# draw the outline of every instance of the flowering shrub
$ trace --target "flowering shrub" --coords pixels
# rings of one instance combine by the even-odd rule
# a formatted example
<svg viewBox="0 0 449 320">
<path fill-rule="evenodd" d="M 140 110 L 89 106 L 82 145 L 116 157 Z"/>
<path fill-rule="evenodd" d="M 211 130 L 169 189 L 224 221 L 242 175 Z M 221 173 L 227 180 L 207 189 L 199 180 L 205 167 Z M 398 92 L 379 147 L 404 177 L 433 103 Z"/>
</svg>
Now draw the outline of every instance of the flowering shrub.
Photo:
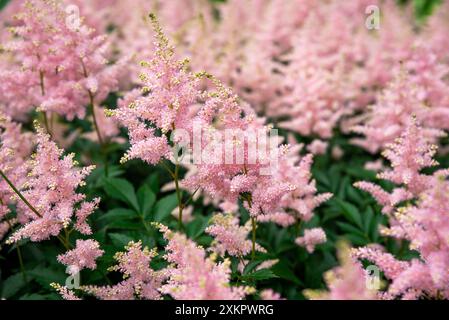
<svg viewBox="0 0 449 320">
<path fill-rule="evenodd" d="M 0 4 L 0 85 L 0 297 L 6 299 L 202 300 L 365 299 L 449 299 L 448 141 L 449 77 L 447 3 L 416 8 L 390 0 L 323 1 L 265 0 L 236 1 L 112 0 L 17 0 Z"/>
</svg>

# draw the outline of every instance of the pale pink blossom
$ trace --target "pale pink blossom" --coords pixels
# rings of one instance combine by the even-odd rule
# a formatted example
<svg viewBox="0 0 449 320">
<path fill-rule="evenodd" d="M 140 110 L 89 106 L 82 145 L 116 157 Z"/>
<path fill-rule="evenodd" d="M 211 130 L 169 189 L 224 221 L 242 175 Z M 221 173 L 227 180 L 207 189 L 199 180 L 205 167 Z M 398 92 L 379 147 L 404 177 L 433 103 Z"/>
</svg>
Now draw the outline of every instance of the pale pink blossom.
<svg viewBox="0 0 449 320">
<path fill-rule="evenodd" d="M 26 180 L 21 188 L 21 192 L 34 209 L 34 211 L 22 201 L 18 202 L 19 222 L 24 225 L 9 238 L 8 242 L 15 242 L 23 238 L 28 238 L 32 241 L 41 241 L 59 235 L 60 231 L 73 223 L 75 229 L 84 234 L 92 234 L 91 229 L 86 220 L 89 215 L 96 209 L 100 200 L 99 197 L 90 202 L 85 200 L 86 196 L 77 192 L 78 187 L 85 184 L 84 178 L 92 171 L 93 167 L 77 168 L 74 154 L 63 156 L 63 150 L 58 148 L 56 144 L 50 140 L 49 135 L 43 132 L 42 128 L 37 127 L 37 150 L 29 164 L 30 171 Z"/>
<path fill-rule="evenodd" d="M 142 241 L 137 242 L 130 242 L 125 248 L 126 252 L 117 252 L 114 257 L 118 264 L 108 269 L 111 271 L 115 271 L 123 273 L 124 280 L 115 285 L 102 287 L 96 286 L 83 286 L 82 290 L 103 300 L 132 300 L 136 299 L 157 300 L 162 299 L 159 290 L 165 277 L 165 271 L 155 271 L 151 268 L 150 263 L 157 254 L 156 250 L 150 250 L 146 247 L 142 248 Z"/>
<path fill-rule="evenodd" d="M 313 229 L 308 229 L 304 230 L 304 236 L 300 237 L 298 237 L 295 241 L 295 243 L 306 248 L 306 249 L 309 253 L 313 253 L 315 249 L 315 247 L 319 244 L 325 243 L 327 241 L 326 234 L 325 234 L 323 229 L 321 228 L 311 228 Z"/>
<path fill-rule="evenodd" d="M 205 250 L 197 245 L 192 241 L 187 239 L 185 235 L 173 232 L 163 225 L 158 226 L 168 243 L 165 248 L 166 252 L 165 259 L 173 265 L 166 270 L 168 277 L 167 283 L 161 287 L 161 292 L 169 295 L 177 300 L 240 300 L 251 292 L 250 288 L 234 286 L 230 286 L 230 260 L 225 259 L 223 262 L 216 262 L 213 257 L 207 257 Z"/>
<path fill-rule="evenodd" d="M 71 274 L 75 274 L 82 270 L 86 268 L 93 270 L 96 269 L 96 259 L 103 255 L 104 251 L 100 249 L 100 245 L 97 241 L 89 239 L 90 240 L 76 240 L 76 247 L 62 255 L 59 255 L 57 258 L 59 262 L 69 267 L 69 271 Z"/>
<path fill-rule="evenodd" d="M 231 256 L 242 257 L 251 252 L 252 244 L 251 240 L 248 239 L 248 236 L 251 231 L 251 222 L 249 221 L 243 226 L 239 226 L 239 219 L 231 214 L 226 215 L 218 213 L 211 218 L 211 225 L 204 231 L 212 236 L 216 239 L 212 245 L 211 251 L 212 250 L 222 256 L 224 256 L 226 252 Z M 260 245 L 256 244 L 256 250 L 262 252 L 266 252 Z"/>
</svg>

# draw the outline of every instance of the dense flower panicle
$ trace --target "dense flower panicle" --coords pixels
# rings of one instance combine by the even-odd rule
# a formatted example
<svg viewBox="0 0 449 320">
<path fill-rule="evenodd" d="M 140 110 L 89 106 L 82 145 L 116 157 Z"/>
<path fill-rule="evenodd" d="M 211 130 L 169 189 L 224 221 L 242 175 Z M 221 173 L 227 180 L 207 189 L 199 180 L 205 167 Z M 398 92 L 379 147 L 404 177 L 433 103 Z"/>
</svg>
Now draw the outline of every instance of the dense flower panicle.
<svg viewBox="0 0 449 320">
<path fill-rule="evenodd" d="M 304 236 L 300 237 L 295 240 L 295 243 L 306 248 L 309 253 L 313 253 L 315 249 L 316 245 L 324 243 L 327 241 L 326 234 L 325 234 L 323 229 L 321 228 L 311 228 L 313 229 L 308 229 L 304 230 Z"/>
<path fill-rule="evenodd" d="M 52 236 L 57 236 L 63 228 L 67 228 L 72 221 L 75 229 L 84 234 L 91 234 L 91 229 L 86 220 L 95 209 L 101 199 L 97 198 L 90 202 L 85 201 L 85 194 L 77 193 L 77 189 L 85 184 L 84 179 L 93 170 L 93 166 L 81 168 L 75 167 L 74 154 L 63 156 L 63 150 L 59 148 L 41 128 L 37 127 L 36 139 L 38 144 L 36 153 L 29 163 L 30 172 L 20 191 L 37 212 L 33 210 L 22 201 L 18 203 L 18 218 L 23 227 L 14 233 L 8 241 L 15 242 L 23 238 L 28 238 L 32 241 L 40 241 L 45 240 Z"/>
<path fill-rule="evenodd" d="M 239 226 L 239 219 L 231 214 L 226 214 L 216 213 L 211 220 L 211 225 L 204 231 L 214 237 L 215 241 L 212 245 L 211 250 L 223 257 L 227 252 L 230 256 L 242 257 L 251 252 L 252 244 L 251 240 L 248 239 L 248 235 L 251 230 L 251 222 L 249 221 L 243 226 Z M 256 250 L 263 252 L 266 252 L 260 245 L 256 244 Z"/>
<path fill-rule="evenodd" d="M 69 267 L 69 273 L 75 274 L 82 270 L 86 268 L 93 270 L 96 269 L 96 259 L 103 255 L 104 251 L 100 249 L 100 245 L 97 241 L 89 239 L 89 240 L 76 240 L 76 246 L 74 249 L 70 250 L 64 254 L 58 256 L 57 258 L 59 262 Z"/>
<path fill-rule="evenodd" d="M 235 287 L 230 285 L 230 261 L 226 259 L 222 262 L 215 262 L 213 256 L 207 257 L 204 249 L 198 246 L 184 235 L 170 231 L 167 227 L 160 225 L 158 227 L 168 241 L 166 248 L 165 260 L 174 265 L 166 270 L 168 277 L 167 283 L 161 287 L 161 292 L 170 295 L 177 300 L 240 300 L 253 291 L 249 287 Z"/>
<path fill-rule="evenodd" d="M 307 150 L 311 153 L 315 155 L 318 155 L 325 154 L 328 146 L 328 143 L 318 139 L 314 139 L 307 147 Z"/>
<path fill-rule="evenodd" d="M 11 29 L 15 37 L 9 42 L 4 45 L 4 49 L 12 54 L 16 63 L 10 63 L 9 67 L 0 72 L 1 90 L 6 96 L 10 108 L 28 111 L 34 106 L 44 111 L 55 112 L 70 120 L 76 117 L 83 118 L 86 112 L 85 107 L 91 102 L 91 95 L 94 102 L 100 102 L 113 90 L 117 89 L 117 73 L 121 64 L 108 66 L 106 58 L 107 48 L 106 37 L 95 35 L 94 30 L 82 24 L 68 23 L 68 13 L 63 9 L 61 1 L 53 0 L 29 0 L 24 3 L 22 10 L 16 17 L 19 24 Z M 23 110 L 26 105 L 29 110 Z"/>
<path fill-rule="evenodd" d="M 367 279 L 368 275 L 359 263 L 354 261 L 350 256 L 350 248 L 346 245 L 340 245 L 338 256 L 340 265 L 332 270 L 328 271 L 325 275 L 325 281 L 329 290 L 329 291 L 304 290 L 304 294 L 307 298 L 315 300 L 373 300 L 377 299 L 377 294 L 375 290 L 367 288 Z"/>
<path fill-rule="evenodd" d="M 362 139 L 360 138 L 352 140 L 355 144 L 359 145 L 374 153 L 382 149 L 404 130 L 411 114 L 415 115 L 422 125 L 429 139 L 433 142 L 446 134 L 441 130 L 447 130 L 449 111 L 449 96 L 448 92 L 449 84 L 447 80 L 449 69 L 447 64 L 440 63 L 437 55 L 430 47 L 417 40 L 409 55 L 402 64 L 394 68 L 394 78 L 379 96 L 375 105 L 368 111 L 355 121 L 361 122 L 361 125 L 357 125 L 351 129 L 366 136 Z"/>
<path fill-rule="evenodd" d="M 200 127 L 203 134 L 199 136 L 201 150 L 207 150 L 206 157 L 201 153 L 199 162 L 191 145 L 187 144 L 188 152 L 193 153 L 194 171 L 183 181 L 183 185 L 191 190 L 201 189 L 210 196 L 221 201 L 237 204 L 242 194 L 250 194 L 246 204 L 252 216 L 271 215 L 281 223 L 285 224 L 294 222 L 284 212 L 285 207 L 277 205 L 282 202 L 309 218 L 314 207 L 325 200 L 328 196 L 312 197 L 316 190 L 310 178 L 308 160 L 301 161 L 288 154 L 289 147 L 279 144 L 278 137 L 269 136 L 271 126 L 265 124 L 265 119 L 257 117 L 253 109 L 237 97 L 232 90 L 224 86 L 219 80 L 204 72 L 194 75 L 186 70 L 186 62 L 176 60 L 173 47 L 169 45 L 168 41 L 155 18 L 151 16 L 156 35 L 156 50 L 153 60 L 142 64 L 145 69 L 141 76 L 143 83 L 143 93 L 136 90 L 129 92 L 121 102 L 119 109 L 111 112 L 129 131 L 131 147 L 122 160 L 139 158 L 151 164 L 155 164 L 164 159 L 170 159 L 170 146 L 166 135 L 174 129 L 183 129 L 191 136 L 195 135 L 194 128 Z M 200 78 L 210 78 L 215 89 L 204 92 L 200 90 Z M 281 169 L 275 168 L 271 174 L 261 174 L 262 170 L 270 170 L 270 164 L 281 162 Z M 308 187 L 293 193 L 305 181 Z M 237 161 L 237 152 L 243 150 L 241 162 Z M 254 143 L 251 139 L 256 139 L 257 151 L 249 147 Z M 233 157 L 231 163 L 226 162 L 230 153 Z M 227 135 L 232 130 L 232 144 Z M 292 154 L 299 149 L 293 147 Z M 163 135 L 157 135 L 158 130 Z"/>
<path fill-rule="evenodd" d="M 31 133 L 22 133 L 22 126 L 19 124 L 12 121 L 9 117 L 5 117 L 0 112 L 0 169 L 5 176 L 15 185 L 18 186 L 22 185 L 25 181 L 27 173 L 27 168 L 26 164 L 27 158 L 31 155 L 33 146 L 33 137 Z M 0 221 L 8 214 L 9 210 L 8 205 L 14 202 L 15 196 L 13 191 L 4 179 L 0 176 Z"/>
<path fill-rule="evenodd" d="M 422 168 L 436 166 L 437 162 L 433 160 L 433 156 L 436 152 L 436 145 L 430 145 L 424 136 L 424 132 L 414 117 L 409 122 L 405 130 L 400 137 L 396 139 L 395 143 L 389 144 L 383 154 L 385 158 L 389 160 L 391 164 L 391 169 L 387 169 L 379 173 L 378 178 L 388 180 L 399 186 L 389 193 L 384 190 L 379 186 L 370 182 L 357 182 L 354 186 L 371 193 L 382 206 L 385 213 L 390 213 L 396 205 L 403 201 L 414 198 L 418 196 L 432 185 L 434 181 L 434 177 L 429 175 L 421 174 Z"/>
<path fill-rule="evenodd" d="M 449 233 L 449 218 L 447 217 L 449 184 L 447 180 L 448 170 L 438 170 L 432 175 L 425 175 L 419 172 L 423 168 L 436 165 L 433 156 L 437 149 L 427 144 L 417 123 L 413 120 L 398 142 L 390 147 L 384 155 L 391 161 L 392 169 L 383 172 L 378 176 L 404 187 L 397 188 L 390 194 L 386 192 L 373 183 L 363 182 L 356 185 L 363 189 L 369 191 L 390 215 L 389 227 L 382 227 L 380 231 L 383 235 L 409 241 L 411 250 L 416 250 L 419 254 L 419 259 L 414 259 L 410 261 L 402 261 L 398 260 L 390 254 L 369 248 L 360 248 L 355 250 L 353 254 L 356 258 L 369 260 L 377 265 L 391 282 L 382 298 L 387 299 L 401 298 L 406 299 L 417 299 L 424 296 L 439 298 L 447 298 L 449 294 L 449 249 L 447 240 Z M 415 204 L 409 204 L 396 208 L 403 200 L 415 200 Z"/>
<path fill-rule="evenodd" d="M 156 250 L 150 250 L 146 247 L 142 248 L 142 241 L 135 242 L 131 241 L 125 248 L 127 252 L 117 252 L 114 257 L 118 264 L 110 268 L 109 271 L 115 271 L 123 273 L 123 281 L 115 285 L 102 287 L 94 286 L 88 286 L 82 287 L 82 290 L 99 298 L 105 300 L 132 300 L 136 299 L 159 300 L 161 297 L 159 290 L 165 278 L 165 271 L 155 271 L 151 268 L 150 263 L 157 254 Z"/>
<path fill-rule="evenodd" d="M 73 290 L 69 289 L 65 286 L 61 286 L 60 284 L 55 283 L 51 283 L 50 286 L 54 288 L 61 296 L 64 300 L 75 301 L 77 301 L 82 300 L 78 297 L 77 297 Z"/>
<path fill-rule="evenodd" d="M 141 63 L 144 70 L 140 75 L 143 85 L 140 93 L 137 89 L 128 93 L 120 103 L 120 108 L 112 113 L 128 129 L 131 146 L 123 160 L 139 158 L 151 164 L 156 164 L 162 159 L 170 157 L 170 147 L 165 134 L 175 129 L 191 130 L 191 122 L 189 118 L 191 114 L 190 108 L 195 104 L 200 93 L 198 88 L 199 80 L 186 70 L 186 61 L 177 61 L 173 50 L 155 18 L 152 14 L 152 19 L 156 35 L 156 50 L 151 61 Z M 160 130 L 164 135 L 156 136 L 156 129 Z M 152 123 L 155 127 L 149 127 L 146 122 Z"/>
</svg>

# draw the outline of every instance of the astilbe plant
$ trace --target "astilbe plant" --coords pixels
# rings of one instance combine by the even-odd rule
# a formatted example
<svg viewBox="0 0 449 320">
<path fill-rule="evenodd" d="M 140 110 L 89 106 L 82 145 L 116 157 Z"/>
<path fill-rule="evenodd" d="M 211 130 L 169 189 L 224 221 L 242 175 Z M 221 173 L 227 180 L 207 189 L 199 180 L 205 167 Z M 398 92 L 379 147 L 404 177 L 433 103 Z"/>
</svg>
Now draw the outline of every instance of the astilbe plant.
<svg viewBox="0 0 449 320">
<path fill-rule="evenodd" d="M 164 258 L 173 265 L 167 268 L 168 282 L 161 287 L 161 292 L 171 295 L 174 299 L 183 300 L 242 300 L 246 295 L 254 292 L 253 288 L 238 286 L 231 286 L 230 281 L 231 268 L 230 267 L 230 260 L 226 259 L 221 262 L 216 262 L 213 256 L 206 257 L 206 251 L 187 238 L 185 235 L 173 232 L 163 225 L 158 225 L 159 229 L 163 234 L 168 243 L 165 248 L 166 252 Z"/>
<path fill-rule="evenodd" d="M 408 241 L 410 249 L 419 252 L 419 257 L 410 261 L 402 261 L 376 248 L 362 248 L 354 249 L 353 256 L 373 262 L 380 268 L 391 282 L 387 290 L 383 294 L 383 298 L 388 299 L 398 298 L 407 299 L 416 299 L 426 297 L 439 299 L 448 297 L 448 266 L 449 262 L 447 244 L 448 219 L 447 214 L 447 193 L 449 186 L 447 180 L 447 170 L 437 170 L 433 175 L 427 175 L 419 172 L 424 168 L 438 164 L 432 158 L 435 152 L 435 147 L 427 144 L 422 131 L 414 119 L 397 142 L 388 149 L 385 155 L 391 162 L 392 169 L 382 172 L 379 177 L 390 181 L 397 185 L 402 185 L 389 194 L 378 186 L 364 181 L 356 184 L 360 188 L 370 192 L 383 207 L 383 211 L 389 214 L 389 226 L 381 229 L 383 235 L 393 237 L 403 241 Z"/>
<path fill-rule="evenodd" d="M 106 36 L 95 34 L 94 29 L 82 24 L 82 19 L 78 16 L 78 21 L 70 22 L 68 14 L 64 9 L 61 2 L 52 0 L 30 0 L 24 2 L 20 12 L 16 14 L 17 24 L 9 29 L 14 36 L 3 45 L 3 50 L 12 57 L 8 67 L 0 72 L 1 92 L 8 104 L 4 112 L 16 117 L 22 117 L 35 107 L 44 112 L 45 122 L 47 131 L 51 131 L 50 114 L 54 113 L 71 120 L 75 117 L 84 118 L 86 114 L 86 105 L 90 105 L 95 121 L 95 105 L 105 99 L 110 92 L 117 89 L 118 84 L 117 78 L 121 64 L 108 65 Z M 95 130 L 99 130 L 95 122 Z M 99 140 L 102 139 L 98 131 Z"/>
<path fill-rule="evenodd" d="M 427 21 L 415 23 L 410 5 L 399 6 L 392 0 L 317 1 L 275 0 L 179 1 L 59 0 L 13 0 L 0 13 L 0 244 L 11 250 L 2 250 L 1 297 L 35 298 L 28 294 L 39 284 L 49 284 L 55 290 L 40 289 L 41 297 L 71 300 L 250 299 L 277 300 L 285 298 L 338 299 L 449 299 L 448 197 L 448 170 L 437 167 L 437 143 L 445 147 L 449 120 L 447 3 Z M 70 279 L 81 279 L 80 286 L 51 282 L 65 270 Z M 368 8 L 381 9 L 380 22 L 368 15 Z M 349 238 L 355 247 L 338 244 L 341 237 Z M 369 274 L 373 270 L 381 271 L 386 282 Z M 370 170 L 387 183 L 373 183 Z M 377 154 L 380 150 L 391 165 L 387 168 Z M 8 255 L 17 252 L 18 266 Z M 103 167 L 92 166 L 101 156 Z M 336 242 L 338 262 L 333 257 Z M 332 197 L 326 206 L 316 209 Z"/>
<path fill-rule="evenodd" d="M 10 217 L 10 205 L 15 203 L 16 195 L 8 183 L 4 178 L 8 179 L 9 183 L 16 186 L 21 186 L 25 181 L 27 174 L 26 160 L 31 154 L 33 146 L 32 141 L 32 137 L 30 133 L 22 133 L 22 128 L 20 124 L 13 122 L 10 118 L 0 115 L 0 174 L 2 178 L 0 181 L 0 215 L 1 229 L 0 234 L 2 238 L 13 225 L 17 223 L 17 219 Z"/>
<path fill-rule="evenodd" d="M 159 290 L 163 281 L 166 277 L 166 271 L 154 271 L 150 266 L 151 261 L 158 253 L 154 250 L 149 250 L 148 247 L 142 247 L 142 241 L 137 242 L 130 242 L 125 248 L 127 252 L 117 252 L 114 257 L 118 264 L 109 268 L 109 271 L 117 271 L 123 273 L 123 281 L 115 285 L 102 287 L 96 286 L 85 286 L 81 288 L 82 291 L 95 296 L 100 299 L 109 300 L 132 300 L 137 298 L 153 300 L 162 298 Z"/>
<path fill-rule="evenodd" d="M 69 226 L 83 234 L 91 234 L 92 230 L 87 222 L 87 218 L 96 208 L 101 199 L 97 198 L 90 202 L 85 200 L 85 195 L 77 192 L 78 187 L 85 184 L 84 179 L 94 167 L 77 168 L 73 153 L 63 157 L 63 150 L 58 148 L 56 144 L 50 140 L 50 136 L 41 128 L 37 125 L 37 149 L 33 159 L 27 163 L 27 177 L 18 193 L 22 199 L 27 200 L 18 202 L 18 218 L 22 226 L 7 240 L 12 243 L 24 238 L 29 238 L 33 241 L 42 241 L 54 236 L 59 236 L 62 230 L 68 231 Z"/>
<path fill-rule="evenodd" d="M 122 161 L 139 158 L 150 164 L 156 164 L 165 159 L 175 159 L 176 165 L 174 172 L 168 169 L 175 181 L 179 208 L 179 223 L 182 224 L 182 204 L 179 186 L 179 164 L 169 142 L 168 133 L 182 129 L 191 136 L 195 134 L 195 126 L 206 132 L 200 136 L 199 147 L 209 152 L 207 159 L 202 153 L 199 160 L 195 158 L 195 148 L 190 144 L 176 138 L 174 142 L 186 147 L 194 157 L 194 172 L 181 182 L 190 190 L 201 189 L 207 194 L 222 201 L 236 204 L 242 198 L 252 218 L 253 240 L 253 256 L 255 252 L 255 240 L 256 218 L 266 221 L 273 220 L 283 225 L 291 225 L 298 219 L 309 220 L 315 207 L 329 198 L 330 194 L 315 195 L 316 189 L 310 174 L 311 155 L 301 159 L 294 154 L 299 148 L 293 145 L 291 153 L 288 145 L 280 145 L 276 138 L 268 136 L 271 126 L 265 124 L 263 119 L 258 117 L 248 105 L 240 101 L 233 92 L 207 73 L 193 74 L 186 69 L 186 60 L 179 61 L 175 59 L 173 50 L 154 16 L 151 16 L 157 37 L 155 56 L 151 61 L 142 63 L 145 69 L 141 76 L 144 85 L 140 92 L 134 90 L 124 98 L 119 109 L 111 112 L 128 130 L 132 146 Z M 199 87 L 202 77 L 211 78 L 217 90 L 202 92 Z M 243 151 L 241 164 L 233 157 L 238 151 L 236 145 Z M 226 140 L 226 130 L 232 130 L 232 143 Z M 226 152 L 232 152 L 232 163 L 226 163 Z M 247 133 L 250 129 L 255 135 L 254 142 Z M 284 211 L 288 208 L 297 213 L 292 216 Z M 250 143 L 256 143 L 257 150 L 250 149 Z M 270 170 L 267 174 L 260 172 Z"/>
</svg>

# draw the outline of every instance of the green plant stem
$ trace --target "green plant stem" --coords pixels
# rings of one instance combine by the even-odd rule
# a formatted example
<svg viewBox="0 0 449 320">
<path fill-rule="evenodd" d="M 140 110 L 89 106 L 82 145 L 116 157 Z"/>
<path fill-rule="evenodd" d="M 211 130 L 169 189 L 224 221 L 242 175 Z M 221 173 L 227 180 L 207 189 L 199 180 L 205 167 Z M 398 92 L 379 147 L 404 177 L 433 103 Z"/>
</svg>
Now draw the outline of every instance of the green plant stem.
<svg viewBox="0 0 449 320">
<path fill-rule="evenodd" d="M 252 260 L 256 259 L 255 258 L 256 252 L 256 221 L 254 217 L 251 217 L 252 229 Z"/>
<path fill-rule="evenodd" d="M 101 148 L 101 152 L 103 156 L 104 160 L 105 172 L 106 178 L 108 175 L 108 157 L 106 148 L 106 144 L 102 137 L 95 112 L 94 95 L 90 89 L 88 89 L 89 103 L 90 110 L 92 114 L 93 125 L 97 135 L 99 144 L 100 144 Z M 83 60 L 81 58 L 81 63 L 84 77 L 88 79 L 88 73 Z"/>
<path fill-rule="evenodd" d="M 50 136 L 51 137 L 52 137 L 52 133 L 50 127 L 47 114 L 45 111 L 42 111 L 44 125 L 47 132 Z M 45 75 L 43 71 L 39 71 L 40 84 L 41 94 L 43 96 L 45 96 L 45 85 L 44 78 L 45 80 Z"/>
<path fill-rule="evenodd" d="M 175 168 L 174 177 L 176 192 L 178 203 L 178 230 L 182 230 L 183 226 L 182 218 L 183 210 L 182 196 L 182 192 L 179 186 L 179 164 L 176 164 Z"/>
<path fill-rule="evenodd" d="M 20 245 L 18 244 L 17 243 L 16 248 L 18 257 L 20 268 L 24 278 L 25 283 L 29 282 L 28 281 L 26 271 L 24 264 L 23 259 L 21 252 Z"/>
<path fill-rule="evenodd" d="M 16 245 L 16 249 L 18 257 L 20 267 L 25 283 L 28 283 L 26 271 L 24 264 L 23 259 L 21 252 L 20 245 L 18 242 Z M 9 227 L 12 231 L 13 227 L 12 224 L 11 224 L 9 219 L 6 220 L 6 221 L 9 226 Z M 0 204 L 3 205 L 5 204 L 3 202 L 0 198 Z"/>
<path fill-rule="evenodd" d="M 11 188 L 19 197 L 30 209 L 33 213 L 35 213 L 38 217 L 42 218 L 42 216 L 27 200 L 22 194 L 7 177 L 1 169 L 0 171 L 0 175 L 6 182 Z"/>
<path fill-rule="evenodd" d="M 254 260 L 256 255 L 256 235 L 257 223 L 255 217 L 251 217 L 252 233 L 252 251 L 251 256 L 253 261 Z M 247 202 L 250 209 L 251 209 L 252 205 L 252 200 L 251 195 L 249 195 L 245 198 Z"/>
</svg>

